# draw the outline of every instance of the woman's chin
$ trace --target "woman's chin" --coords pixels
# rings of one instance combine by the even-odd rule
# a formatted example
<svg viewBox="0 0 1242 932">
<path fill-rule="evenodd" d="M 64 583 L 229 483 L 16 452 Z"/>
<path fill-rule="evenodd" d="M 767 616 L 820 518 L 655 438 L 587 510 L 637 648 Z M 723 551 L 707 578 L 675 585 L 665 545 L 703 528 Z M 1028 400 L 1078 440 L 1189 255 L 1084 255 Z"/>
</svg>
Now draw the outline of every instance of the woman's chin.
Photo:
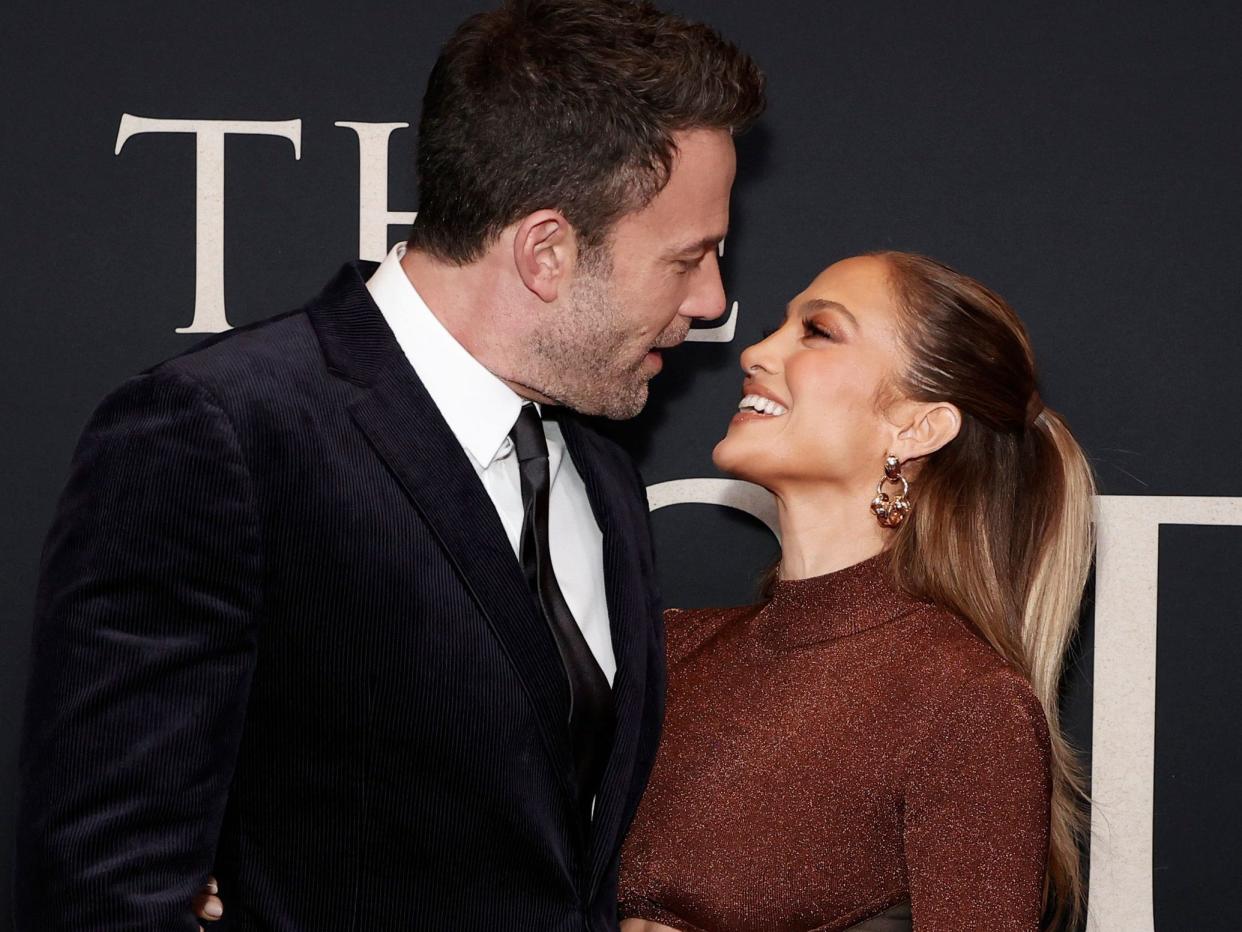
<svg viewBox="0 0 1242 932">
<path fill-rule="evenodd" d="M 745 445 L 727 433 L 717 444 L 713 450 L 712 457 L 713 464 L 721 471 L 736 478 L 757 481 L 752 474 L 753 470 L 746 467 L 753 467 L 755 458 L 747 456 L 744 449 Z"/>
</svg>

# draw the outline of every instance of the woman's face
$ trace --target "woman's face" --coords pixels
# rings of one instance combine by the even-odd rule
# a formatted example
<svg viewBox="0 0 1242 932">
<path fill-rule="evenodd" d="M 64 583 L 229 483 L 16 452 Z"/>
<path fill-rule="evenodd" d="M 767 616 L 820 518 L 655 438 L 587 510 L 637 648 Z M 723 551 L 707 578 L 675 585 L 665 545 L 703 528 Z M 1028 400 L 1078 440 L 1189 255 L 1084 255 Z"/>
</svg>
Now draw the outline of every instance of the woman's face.
<svg viewBox="0 0 1242 932">
<path fill-rule="evenodd" d="M 742 353 L 741 364 L 746 375 L 742 389 L 742 404 L 712 456 L 716 465 L 727 472 L 762 485 L 780 494 L 802 484 L 834 484 L 851 493 L 874 487 L 883 471 L 883 458 L 895 443 L 899 430 L 882 409 L 892 378 L 903 369 L 906 357 L 897 337 L 897 312 L 889 288 L 885 261 L 871 257 L 854 257 L 831 265 L 789 303 L 784 321 L 776 331 Z"/>
</svg>

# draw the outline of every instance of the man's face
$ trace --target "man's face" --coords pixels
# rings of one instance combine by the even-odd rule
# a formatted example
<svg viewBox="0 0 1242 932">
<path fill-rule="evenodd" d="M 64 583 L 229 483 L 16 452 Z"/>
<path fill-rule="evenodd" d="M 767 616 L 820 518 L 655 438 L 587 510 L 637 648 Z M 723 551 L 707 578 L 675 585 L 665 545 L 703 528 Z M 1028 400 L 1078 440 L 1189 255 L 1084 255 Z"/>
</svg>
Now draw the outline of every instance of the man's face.
<svg viewBox="0 0 1242 932">
<path fill-rule="evenodd" d="M 618 419 L 636 416 L 647 402 L 649 380 L 663 367 L 661 351 L 683 342 L 694 318 L 715 319 L 725 311 L 725 297 L 717 259 L 717 247 L 727 232 L 730 191 L 737 167 L 733 143 L 727 131 L 695 130 L 675 134 L 677 148 L 667 186 L 644 208 L 621 217 L 600 257 L 579 257 L 554 326 L 539 336 L 535 347 L 546 395 L 578 411 Z"/>
</svg>

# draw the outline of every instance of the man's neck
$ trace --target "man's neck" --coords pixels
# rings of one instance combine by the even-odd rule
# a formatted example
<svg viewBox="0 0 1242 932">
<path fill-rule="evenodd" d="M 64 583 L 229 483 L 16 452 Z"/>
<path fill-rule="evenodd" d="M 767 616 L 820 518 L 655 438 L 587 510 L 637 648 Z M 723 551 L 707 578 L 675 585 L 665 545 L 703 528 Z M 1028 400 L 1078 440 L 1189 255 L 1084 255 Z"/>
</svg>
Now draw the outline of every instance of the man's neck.
<svg viewBox="0 0 1242 932">
<path fill-rule="evenodd" d="M 400 260 L 403 271 L 430 311 L 462 347 L 520 396 L 544 404 L 554 403 L 519 380 L 515 375 L 520 369 L 513 358 L 514 347 L 522 346 L 524 295 L 514 295 L 499 261 L 489 254 L 471 264 L 457 265 L 442 261 L 424 252 L 410 248 Z"/>
</svg>

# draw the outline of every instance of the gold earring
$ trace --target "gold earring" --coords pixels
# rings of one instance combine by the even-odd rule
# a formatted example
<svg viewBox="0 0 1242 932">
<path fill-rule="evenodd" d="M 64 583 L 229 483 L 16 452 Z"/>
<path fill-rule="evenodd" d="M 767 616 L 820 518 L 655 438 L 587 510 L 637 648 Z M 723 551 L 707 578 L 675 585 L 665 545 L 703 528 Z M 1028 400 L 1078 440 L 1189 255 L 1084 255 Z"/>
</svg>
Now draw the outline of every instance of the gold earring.
<svg viewBox="0 0 1242 932">
<path fill-rule="evenodd" d="M 908 499 L 909 481 L 901 474 L 901 464 L 898 458 L 891 454 L 886 454 L 884 466 L 884 474 L 877 486 L 875 498 L 871 502 L 870 508 L 882 527 L 895 528 L 901 525 L 909 515 L 912 506 Z M 886 483 L 900 483 L 903 489 L 896 499 L 892 500 L 888 494 L 883 491 Z"/>
</svg>

